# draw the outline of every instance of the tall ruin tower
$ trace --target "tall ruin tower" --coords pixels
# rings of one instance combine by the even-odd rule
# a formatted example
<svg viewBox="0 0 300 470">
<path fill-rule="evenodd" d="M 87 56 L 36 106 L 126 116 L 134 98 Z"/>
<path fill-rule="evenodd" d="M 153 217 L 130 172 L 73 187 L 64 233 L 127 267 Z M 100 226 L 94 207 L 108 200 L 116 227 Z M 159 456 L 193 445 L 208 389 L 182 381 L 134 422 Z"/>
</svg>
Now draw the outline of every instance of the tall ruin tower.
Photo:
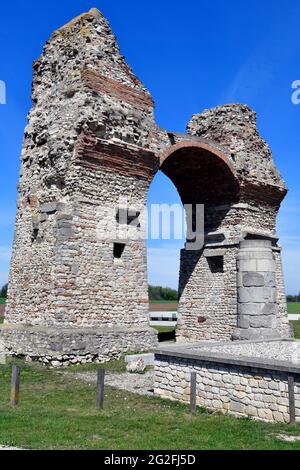
<svg viewBox="0 0 300 470">
<path fill-rule="evenodd" d="M 279 246 L 275 231 L 276 214 L 287 190 L 273 162 L 270 150 L 257 131 L 255 113 L 245 105 L 225 105 L 192 117 L 185 135 L 169 133 L 154 124 L 153 98 L 124 61 L 107 21 L 98 10 L 92 9 L 53 33 L 40 57 L 34 64 L 32 106 L 24 139 L 14 242 L 5 319 L 1 332 L 9 352 L 59 363 L 109 359 L 125 352 L 151 349 L 157 343 L 156 335 L 148 323 L 148 303 L 146 241 L 136 233 L 143 229 L 141 220 L 124 239 L 114 237 L 103 228 L 103 214 L 107 214 L 118 226 L 121 218 L 123 199 L 132 212 L 140 214 L 145 206 L 149 185 L 159 168 L 174 182 L 184 204 L 205 204 L 205 245 L 199 250 L 182 249 L 179 288 L 180 294 L 178 340 L 189 341 L 204 339 L 247 339 L 289 335 Z"/>
<path fill-rule="evenodd" d="M 15 236 L 5 323 L 19 326 L 10 334 L 27 336 L 30 325 L 33 351 L 37 345 L 50 356 L 54 354 L 39 336 L 52 338 L 60 353 L 82 356 L 88 353 L 101 356 L 119 351 L 148 349 L 156 343 L 156 335 L 148 324 L 148 293 L 146 271 L 146 247 L 144 241 L 127 242 L 121 259 L 115 256 L 118 249 L 117 241 L 103 239 L 97 231 L 102 208 L 117 209 L 120 197 L 127 196 L 129 206 L 135 208 L 146 202 L 147 190 L 157 166 L 158 159 L 150 148 L 150 141 L 154 126 L 152 98 L 124 61 L 107 21 L 97 10 L 92 9 L 53 33 L 41 56 L 34 64 L 32 106 L 24 140 Z"/>
</svg>

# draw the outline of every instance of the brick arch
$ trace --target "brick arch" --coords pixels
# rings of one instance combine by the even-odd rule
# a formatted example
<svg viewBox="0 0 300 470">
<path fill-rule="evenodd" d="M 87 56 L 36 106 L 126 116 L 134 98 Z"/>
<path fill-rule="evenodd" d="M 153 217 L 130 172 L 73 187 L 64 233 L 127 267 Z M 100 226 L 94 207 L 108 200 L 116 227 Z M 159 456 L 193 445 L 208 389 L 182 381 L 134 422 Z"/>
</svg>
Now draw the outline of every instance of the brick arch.
<svg viewBox="0 0 300 470">
<path fill-rule="evenodd" d="M 176 152 L 181 149 L 197 149 L 201 150 L 206 151 L 216 156 L 222 160 L 228 167 L 237 180 L 238 176 L 235 168 L 233 164 L 224 152 L 213 146 L 207 143 L 203 142 L 198 142 L 190 140 L 184 140 L 166 148 L 159 156 L 160 164 L 160 168 L 170 156 Z"/>
<path fill-rule="evenodd" d="M 171 179 L 178 191 L 183 203 L 203 203 L 207 205 L 219 205 L 238 202 L 240 194 L 240 185 L 237 172 L 230 158 L 223 152 L 219 149 L 207 143 L 191 140 L 184 140 L 173 145 L 164 150 L 160 157 L 160 165 L 159 169 Z"/>
</svg>

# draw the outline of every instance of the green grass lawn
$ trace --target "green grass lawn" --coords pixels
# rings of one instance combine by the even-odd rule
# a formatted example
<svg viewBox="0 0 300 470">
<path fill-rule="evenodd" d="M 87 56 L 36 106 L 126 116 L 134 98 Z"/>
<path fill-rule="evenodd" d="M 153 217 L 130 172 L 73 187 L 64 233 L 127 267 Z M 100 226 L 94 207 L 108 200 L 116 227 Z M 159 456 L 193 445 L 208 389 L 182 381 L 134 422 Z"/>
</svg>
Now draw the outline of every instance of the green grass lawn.
<svg viewBox="0 0 300 470">
<path fill-rule="evenodd" d="M 176 329 L 174 326 L 154 326 L 153 328 L 158 331 L 158 341 L 161 342 L 173 342 L 175 341 L 175 337 Z"/>
<path fill-rule="evenodd" d="M 175 327 L 173 326 L 154 326 L 153 328 L 156 330 L 160 333 L 171 333 L 175 331 Z"/>
<path fill-rule="evenodd" d="M 5 304 L 6 300 L 5 298 L 0 297 L 0 304 Z"/>
<path fill-rule="evenodd" d="M 280 441 L 276 436 L 281 432 L 300 436 L 300 427 L 256 422 L 246 419 L 237 419 L 227 416 L 209 413 L 199 408 L 195 417 L 190 416 L 187 406 L 157 398 L 143 397 L 111 388 L 106 387 L 104 412 L 95 412 L 95 387 L 69 376 L 65 376 L 59 371 L 48 370 L 35 365 L 22 365 L 20 403 L 18 407 L 12 408 L 9 404 L 10 373 L 11 369 L 10 365 L 0 366 L 0 444 L 16 446 L 30 449 L 140 449 L 157 450 L 166 449 L 300 449 L 300 443 L 288 443 Z M 116 367 L 120 370 L 123 366 L 109 364 L 110 369 Z M 96 366 L 88 366 L 92 371 Z M 76 368 L 67 370 L 79 370 Z"/>
<path fill-rule="evenodd" d="M 294 331 L 294 335 L 296 339 L 300 339 L 300 322 L 298 321 L 290 321 L 291 325 L 292 324 Z"/>
<path fill-rule="evenodd" d="M 289 302 L 288 305 L 288 313 L 291 314 L 296 313 L 300 314 L 300 302 Z"/>
</svg>

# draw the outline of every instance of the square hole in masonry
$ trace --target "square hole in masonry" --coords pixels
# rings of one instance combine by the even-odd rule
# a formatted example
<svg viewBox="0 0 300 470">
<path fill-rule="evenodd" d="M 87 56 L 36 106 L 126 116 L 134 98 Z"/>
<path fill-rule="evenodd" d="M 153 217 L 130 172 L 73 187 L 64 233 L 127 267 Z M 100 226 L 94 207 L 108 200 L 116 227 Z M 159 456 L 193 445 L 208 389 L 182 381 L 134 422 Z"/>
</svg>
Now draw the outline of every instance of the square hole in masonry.
<svg viewBox="0 0 300 470">
<path fill-rule="evenodd" d="M 134 226 L 138 228 L 140 228 L 140 224 L 139 220 L 140 212 L 133 209 L 122 208 L 118 208 L 116 214 L 116 219 L 119 224 L 125 224 Z"/>
<path fill-rule="evenodd" d="M 212 256 L 214 257 L 209 257 L 207 258 L 208 264 L 212 273 L 223 273 L 224 271 L 224 260 L 223 256 Z"/>
<path fill-rule="evenodd" d="M 126 245 L 123 243 L 114 243 L 113 252 L 114 258 L 116 259 L 120 259 L 122 256 Z"/>
</svg>

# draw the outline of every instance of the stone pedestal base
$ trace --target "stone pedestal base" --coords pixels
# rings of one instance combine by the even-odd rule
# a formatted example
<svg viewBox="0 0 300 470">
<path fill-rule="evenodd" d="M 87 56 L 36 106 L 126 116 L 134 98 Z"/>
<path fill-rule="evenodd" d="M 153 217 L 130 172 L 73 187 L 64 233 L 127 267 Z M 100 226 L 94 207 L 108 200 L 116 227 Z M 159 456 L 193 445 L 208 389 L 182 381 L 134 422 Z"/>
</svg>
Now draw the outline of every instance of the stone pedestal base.
<svg viewBox="0 0 300 470">
<path fill-rule="evenodd" d="M 233 334 L 232 339 L 237 340 L 255 340 L 276 338 L 280 336 L 277 320 L 278 307 L 277 302 L 276 268 L 275 257 L 273 252 L 271 240 L 257 239 L 244 240 L 240 244 L 240 249 L 237 258 L 238 271 L 237 276 L 238 294 L 237 298 L 238 302 L 238 308 L 237 327 Z"/>
<path fill-rule="evenodd" d="M 68 328 L 48 327 L 30 326 L 19 324 L 5 324 L 0 326 L 0 337 L 4 343 L 6 352 L 9 355 L 24 357 L 29 360 L 36 360 L 54 367 L 67 366 L 73 364 L 92 362 L 106 362 L 110 360 L 120 358 L 122 354 L 129 352 L 135 352 L 148 351 L 156 347 L 158 343 L 156 331 L 151 328 L 146 326 L 142 327 L 126 327 L 126 326 L 111 328 L 106 327 L 96 328 Z"/>
<path fill-rule="evenodd" d="M 232 338 L 233 341 L 250 340 L 250 341 L 263 340 L 277 339 L 281 337 L 283 337 L 282 336 L 278 330 L 278 329 L 267 328 L 261 329 L 263 328 L 252 328 L 242 329 L 236 328 L 233 333 Z M 285 335 L 285 337 L 290 337 L 290 335 Z"/>
</svg>

